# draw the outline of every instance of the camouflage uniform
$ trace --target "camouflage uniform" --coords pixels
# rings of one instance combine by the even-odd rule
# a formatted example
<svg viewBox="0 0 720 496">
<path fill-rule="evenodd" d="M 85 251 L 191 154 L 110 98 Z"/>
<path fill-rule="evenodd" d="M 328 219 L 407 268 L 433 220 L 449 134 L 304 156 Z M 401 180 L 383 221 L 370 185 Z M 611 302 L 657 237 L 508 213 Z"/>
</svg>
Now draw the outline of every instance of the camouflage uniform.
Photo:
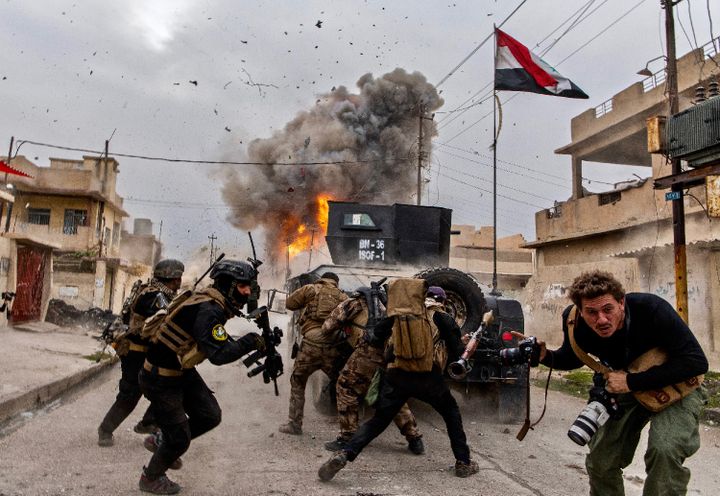
<svg viewBox="0 0 720 496">
<path fill-rule="evenodd" d="M 344 343 L 335 336 L 327 336 L 321 332 L 322 321 L 308 317 L 313 314 L 312 304 L 321 285 L 330 286 L 337 289 L 337 282 L 331 279 L 322 278 L 315 283 L 303 286 L 287 297 L 286 306 L 290 311 L 302 310 L 299 322 L 303 339 L 294 363 L 293 369 L 290 379 L 291 388 L 289 410 L 289 423 L 281 426 L 280 431 L 285 433 L 298 434 L 302 433 L 302 427 L 305 398 L 305 390 L 308 379 L 316 370 L 321 370 L 332 379 L 337 378 L 339 366 L 337 362 L 343 358 L 339 345 Z"/>
<path fill-rule="evenodd" d="M 323 332 L 328 335 L 333 335 L 340 329 L 344 329 L 348 340 L 356 348 L 340 373 L 336 388 L 338 417 L 340 425 L 340 440 L 350 440 L 357 429 L 359 422 L 359 410 L 361 401 L 366 394 L 377 369 L 386 367 L 383 347 L 372 346 L 365 338 L 365 324 L 368 318 L 367 304 L 362 296 L 348 300 L 339 305 L 326 320 L 322 328 Z M 421 437 L 415 418 L 406 403 L 394 418 L 394 422 L 408 441 Z"/>
</svg>

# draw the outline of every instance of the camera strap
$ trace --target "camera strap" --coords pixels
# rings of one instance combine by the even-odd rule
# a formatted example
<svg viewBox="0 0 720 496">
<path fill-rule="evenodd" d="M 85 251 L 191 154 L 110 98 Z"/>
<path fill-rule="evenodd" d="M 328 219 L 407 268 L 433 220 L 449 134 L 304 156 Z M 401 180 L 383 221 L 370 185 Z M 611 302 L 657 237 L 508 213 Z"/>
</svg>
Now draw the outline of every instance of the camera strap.
<svg viewBox="0 0 720 496">
<path fill-rule="evenodd" d="M 566 322 L 569 340 L 572 348 L 577 357 L 586 365 L 596 372 L 607 374 L 613 370 L 604 365 L 598 360 L 592 357 L 578 346 L 574 337 L 574 332 L 577 315 L 577 306 L 573 306 L 571 309 Z"/>
</svg>

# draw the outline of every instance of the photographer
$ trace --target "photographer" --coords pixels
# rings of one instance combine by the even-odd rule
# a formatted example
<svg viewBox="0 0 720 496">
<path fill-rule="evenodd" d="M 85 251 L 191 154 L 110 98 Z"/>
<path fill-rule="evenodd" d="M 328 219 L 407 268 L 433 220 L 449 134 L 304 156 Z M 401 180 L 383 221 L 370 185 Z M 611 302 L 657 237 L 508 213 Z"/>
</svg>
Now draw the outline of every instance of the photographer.
<svg viewBox="0 0 720 496">
<path fill-rule="evenodd" d="M 590 482 L 590 496 L 624 495 L 622 472 L 632 461 L 643 427 L 650 422 L 648 445 L 645 457 L 647 475 L 643 492 L 646 496 L 664 494 L 685 494 L 690 475 L 689 469 L 683 467 L 684 460 L 699 449 L 698 419 L 704 399 L 702 388 L 696 389 L 680 400 L 655 413 L 643 407 L 631 393 L 657 389 L 688 380 L 707 371 L 708 362 L 694 335 L 668 302 L 654 295 L 645 293 L 625 293 L 621 284 L 612 274 L 598 270 L 577 276 L 569 290 L 569 296 L 577 310 L 572 305 L 563 312 L 563 344 L 558 350 L 547 350 L 544 342 L 539 341 L 541 363 L 562 370 L 577 369 L 584 363 L 573 350 L 569 328 L 580 351 L 596 356 L 611 369 L 605 376 L 605 389 L 617 404 L 619 411 L 599 427 L 589 443 L 590 451 L 585 460 Z M 628 368 L 637 358 L 653 348 L 664 350 L 669 355 L 665 362 L 641 372 L 629 373 Z"/>
</svg>

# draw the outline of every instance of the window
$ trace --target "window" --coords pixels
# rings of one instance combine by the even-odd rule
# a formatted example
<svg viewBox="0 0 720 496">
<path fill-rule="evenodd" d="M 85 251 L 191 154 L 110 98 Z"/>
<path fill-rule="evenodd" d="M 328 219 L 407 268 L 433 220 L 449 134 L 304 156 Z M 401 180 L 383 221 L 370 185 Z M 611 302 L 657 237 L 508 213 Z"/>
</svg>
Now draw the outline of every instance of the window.
<svg viewBox="0 0 720 496">
<path fill-rule="evenodd" d="M 351 214 L 344 214 L 344 218 L 343 225 L 346 226 L 375 227 L 375 224 L 369 215 L 365 213 L 355 213 Z"/>
<path fill-rule="evenodd" d="M 113 245 L 117 245 L 119 241 L 120 229 L 120 225 L 117 221 L 113 223 L 112 238 L 112 243 Z"/>
<path fill-rule="evenodd" d="M 621 200 L 621 192 L 617 191 L 613 191 L 615 192 L 610 192 L 598 194 L 598 198 L 599 206 L 610 204 L 614 203 Z"/>
<path fill-rule="evenodd" d="M 77 234 L 77 226 L 88 226 L 87 210 L 66 209 L 64 220 L 63 233 L 67 235 L 73 235 Z"/>
<path fill-rule="evenodd" d="M 50 225 L 50 209 L 38 208 L 28 208 L 28 221 L 30 224 L 45 225 Z"/>
</svg>

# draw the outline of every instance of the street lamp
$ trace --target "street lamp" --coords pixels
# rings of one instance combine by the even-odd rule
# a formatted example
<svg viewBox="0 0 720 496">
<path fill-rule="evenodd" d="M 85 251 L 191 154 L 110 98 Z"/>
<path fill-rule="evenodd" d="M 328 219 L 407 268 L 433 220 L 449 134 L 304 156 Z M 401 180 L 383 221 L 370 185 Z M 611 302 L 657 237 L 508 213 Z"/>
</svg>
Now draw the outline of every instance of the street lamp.
<svg viewBox="0 0 720 496">
<path fill-rule="evenodd" d="M 653 72 L 650 71 L 649 68 L 650 63 L 660 59 L 666 60 L 666 56 L 665 55 L 661 55 L 659 56 L 649 60 L 646 64 L 644 68 L 637 72 L 637 74 L 642 76 L 649 77 L 653 76 Z"/>
</svg>

